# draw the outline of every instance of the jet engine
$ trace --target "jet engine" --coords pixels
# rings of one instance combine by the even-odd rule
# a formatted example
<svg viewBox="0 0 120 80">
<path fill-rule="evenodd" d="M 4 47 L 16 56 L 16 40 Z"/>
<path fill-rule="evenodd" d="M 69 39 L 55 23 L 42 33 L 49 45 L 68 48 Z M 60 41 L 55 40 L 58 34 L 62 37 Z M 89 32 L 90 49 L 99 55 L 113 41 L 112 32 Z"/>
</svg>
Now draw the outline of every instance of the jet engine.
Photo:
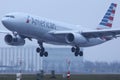
<svg viewBox="0 0 120 80">
<path fill-rule="evenodd" d="M 76 33 L 70 33 L 66 35 L 65 38 L 66 42 L 70 44 L 72 44 L 79 45 L 87 42 L 86 38 L 80 34 Z"/>
<path fill-rule="evenodd" d="M 9 34 L 7 34 L 4 39 L 5 41 L 8 45 L 17 46 L 21 46 L 25 44 L 25 40 L 19 36 L 15 37 Z"/>
</svg>

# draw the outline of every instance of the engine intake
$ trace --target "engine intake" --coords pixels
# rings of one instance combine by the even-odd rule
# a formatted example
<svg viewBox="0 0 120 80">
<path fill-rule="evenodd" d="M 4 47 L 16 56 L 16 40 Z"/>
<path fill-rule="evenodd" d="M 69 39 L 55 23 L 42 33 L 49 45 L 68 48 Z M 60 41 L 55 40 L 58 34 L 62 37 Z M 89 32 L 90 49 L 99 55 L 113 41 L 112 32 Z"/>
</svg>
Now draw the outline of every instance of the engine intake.
<svg viewBox="0 0 120 80">
<path fill-rule="evenodd" d="M 12 35 L 8 34 L 7 34 L 4 39 L 5 41 L 8 45 L 17 46 L 21 46 L 25 44 L 25 40 L 19 36 L 17 37 L 13 37 Z"/>
<path fill-rule="evenodd" d="M 70 33 L 66 35 L 65 39 L 67 43 L 76 44 L 77 45 L 82 44 L 87 42 L 86 38 L 80 34 L 76 33 Z"/>
</svg>

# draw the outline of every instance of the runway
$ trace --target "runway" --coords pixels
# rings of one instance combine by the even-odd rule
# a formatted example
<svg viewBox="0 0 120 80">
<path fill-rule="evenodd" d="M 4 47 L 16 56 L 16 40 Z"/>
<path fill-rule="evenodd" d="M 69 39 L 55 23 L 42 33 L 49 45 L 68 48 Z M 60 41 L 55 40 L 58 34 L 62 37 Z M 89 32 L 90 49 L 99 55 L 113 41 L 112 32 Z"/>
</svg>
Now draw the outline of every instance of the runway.
<svg viewBox="0 0 120 80">
<path fill-rule="evenodd" d="M 71 75 L 70 80 L 120 80 L 120 74 L 78 74 L 76 75 Z M 15 74 L 0 74 L 0 80 L 16 80 L 16 78 Z M 36 80 L 37 78 L 38 77 L 34 74 L 23 74 L 22 76 L 22 80 Z M 51 75 L 45 75 L 44 78 L 44 80 L 67 80 L 67 79 L 62 77 L 62 75 L 56 75 L 56 78 L 54 79 L 51 78 Z"/>
</svg>

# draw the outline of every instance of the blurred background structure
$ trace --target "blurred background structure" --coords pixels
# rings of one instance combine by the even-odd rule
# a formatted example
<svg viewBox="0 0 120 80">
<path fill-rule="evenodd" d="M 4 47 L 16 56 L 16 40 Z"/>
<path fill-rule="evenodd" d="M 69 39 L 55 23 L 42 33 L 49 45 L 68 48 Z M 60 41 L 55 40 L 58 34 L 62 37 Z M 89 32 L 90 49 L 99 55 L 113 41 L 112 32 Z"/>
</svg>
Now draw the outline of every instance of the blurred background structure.
<svg viewBox="0 0 120 80">
<path fill-rule="evenodd" d="M 83 68 L 83 57 L 75 57 L 74 54 L 71 53 L 70 48 L 60 47 L 62 48 L 47 48 L 48 53 L 49 51 L 49 55 L 48 57 L 44 57 L 41 59 L 39 58 L 41 58 L 37 52 L 36 54 L 36 47 L 1 47 L 0 50 L 0 72 L 3 73 L 15 73 L 20 71 L 24 73 L 35 73 L 40 71 L 41 67 L 41 65 L 43 69 L 46 74 L 47 74 L 51 73 L 51 69 L 52 70 L 56 71 L 54 72 L 59 74 L 67 72 L 68 68 L 67 70 L 68 62 L 67 62 L 69 59 L 70 63 L 70 69 L 71 73 L 78 73 L 82 72 Z M 41 60 L 43 64 L 42 66 L 41 64 Z"/>
<path fill-rule="evenodd" d="M 41 65 L 46 75 L 51 73 L 51 71 L 55 71 L 56 74 L 63 74 L 67 72 L 69 67 L 67 66 L 70 66 L 70 70 L 71 74 L 75 74 L 88 73 L 86 74 L 93 73 L 120 73 L 120 62 L 93 62 L 84 60 L 84 56 L 82 57 L 75 57 L 73 53 L 72 54 L 69 47 L 48 47 L 46 48 L 49 53 L 49 56 L 47 57 L 43 57 L 42 60 L 38 53 L 36 53 L 36 46 L 30 47 L 24 46 L 26 47 L 1 47 L 0 50 L 0 73 L 16 73 L 21 71 L 23 73 L 38 73 L 41 69 Z M 41 64 L 41 59 L 43 64 L 42 66 Z"/>
</svg>

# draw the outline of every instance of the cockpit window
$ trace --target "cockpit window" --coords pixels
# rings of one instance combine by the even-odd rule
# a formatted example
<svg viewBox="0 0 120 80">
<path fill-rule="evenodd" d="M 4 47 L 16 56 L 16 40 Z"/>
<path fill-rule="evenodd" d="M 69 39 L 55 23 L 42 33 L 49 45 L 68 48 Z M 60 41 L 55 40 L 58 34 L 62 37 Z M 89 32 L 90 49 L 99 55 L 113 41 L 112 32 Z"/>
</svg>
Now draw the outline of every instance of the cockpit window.
<svg viewBox="0 0 120 80">
<path fill-rule="evenodd" d="M 15 18 L 15 16 L 11 15 L 7 15 L 4 17 Z"/>
</svg>

